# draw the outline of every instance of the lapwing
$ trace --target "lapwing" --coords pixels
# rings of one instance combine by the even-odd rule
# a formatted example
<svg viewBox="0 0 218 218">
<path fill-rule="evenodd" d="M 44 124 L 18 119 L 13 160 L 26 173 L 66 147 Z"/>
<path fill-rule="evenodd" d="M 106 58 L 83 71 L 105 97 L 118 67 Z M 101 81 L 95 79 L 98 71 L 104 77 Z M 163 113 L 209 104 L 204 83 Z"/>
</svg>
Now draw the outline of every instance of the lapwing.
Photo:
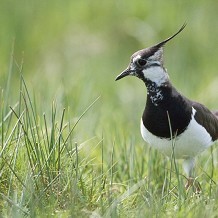
<svg viewBox="0 0 218 218">
<path fill-rule="evenodd" d="M 185 28 L 186 24 L 184 24 L 175 34 L 155 45 L 135 52 L 131 57 L 128 67 L 119 75 L 115 78 L 118 80 L 129 75 L 137 77 L 143 81 L 147 89 L 147 98 L 145 108 L 141 120 L 141 134 L 144 140 L 151 146 L 155 148 L 167 156 L 172 158 L 172 151 L 176 159 L 183 159 L 183 169 L 187 175 L 188 181 L 185 188 L 187 188 L 193 184 L 193 171 L 196 156 L 212 145 L 218 138 L 218 111 L 214 112 L 211 111 L 202 104 L 195 101 L 190 100 L 179 92 L 171 83 L 167 71 L 164 67 L 163 58 L 163 49 L 164 45 L 180 33 Z"/>
</svg>

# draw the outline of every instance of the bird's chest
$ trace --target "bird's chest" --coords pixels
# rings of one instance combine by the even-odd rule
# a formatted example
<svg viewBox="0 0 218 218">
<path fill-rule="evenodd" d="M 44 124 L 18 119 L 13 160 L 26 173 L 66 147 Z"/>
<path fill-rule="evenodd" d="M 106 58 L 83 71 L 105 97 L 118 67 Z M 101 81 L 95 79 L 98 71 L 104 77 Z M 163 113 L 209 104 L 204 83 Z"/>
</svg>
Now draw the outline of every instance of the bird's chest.
<svg viewBox="0 0 218 218">
<path fill-rule="evenodd" d="M 148 128 L 147 129 L 143 122 L 143 118 L 142 117 L 141 124 L 141 133 L 144 140 L 153 147 L 157 149 L 163 153 L 168 156 L 172 156 L 173 147 L 174 149 L 174 153 L 176 158 L 186 159 L 187 158 L 196 156 L 198 154 L 212 144 L 212 140 L 211 137 L 205 129 L 204 127 L 199 124 L 198 124 L 194 118 L 194 113 L 192 113 L 191 120 L 190 118 L 189 122 L 184 130 L 179 134 L 174 136 L 174 138 L 169 137 L 167 138 L 158 136 L 155 132 L 150 132 Z M 169 127 L 165 127 L 169 130 L 170 132 Z"/>
<path fill-rule="evenodd" d="M 163 95 L 162 99 L 158 101 L 159 102 L 155 104 L 151 101 L 153 100 L 153 96 L 149 96 L 148 103 L 147 101 L 146 107 L 143 114 L 142 119 L 144 125 L 147 130 L 158 137 L 163 138 L 168 138 L 168 139 L 179 135 L 183 133 L 189 124 L 191 119 L 192 110 L 183 99 L 176 98 L 176 99 L 172 98 L 168 99 Z"/>
</svg>

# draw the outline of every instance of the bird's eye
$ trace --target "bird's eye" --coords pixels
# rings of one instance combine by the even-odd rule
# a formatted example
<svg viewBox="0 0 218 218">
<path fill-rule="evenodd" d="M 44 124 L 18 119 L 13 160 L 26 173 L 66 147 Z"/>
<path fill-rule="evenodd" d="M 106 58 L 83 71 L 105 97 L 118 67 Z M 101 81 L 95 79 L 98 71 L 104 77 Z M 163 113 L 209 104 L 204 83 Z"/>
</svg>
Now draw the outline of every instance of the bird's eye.
<svg viewBox="0 0 218 218">
<path fill-rule="evenodd" d="M 146 65 L 147 61 L 144 59 L 138 59 L 137 61 L 137 65 L 140 67 L 142 67 Z"/>
</svg>

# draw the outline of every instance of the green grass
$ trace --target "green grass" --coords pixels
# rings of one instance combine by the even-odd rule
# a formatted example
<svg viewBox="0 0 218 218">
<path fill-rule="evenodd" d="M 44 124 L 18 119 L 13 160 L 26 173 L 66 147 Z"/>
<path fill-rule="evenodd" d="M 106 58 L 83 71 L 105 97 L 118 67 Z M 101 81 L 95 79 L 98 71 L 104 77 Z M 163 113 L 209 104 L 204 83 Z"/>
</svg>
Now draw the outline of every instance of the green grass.
<svg viewBox="0 0 218 218">
<path fill-rule="evenodd" d="M 168 159 L 147 145 L 140 136 L 139 121 L 146 99 L 146 91 L 143 83 L 134 78 L 127 78 L 118 82 L 114 81 L 115 77 L 127 66 L 130 56 L 134 51 L 153 44 L 172 34 L 187 20 L 187 28 L 165 48 L 165 62 L 172 81 L 178 89 L 188 97 L 202 102 L 213 109 L 217 107 L 217 60 L 218 55 L 217 42 L 218 31 L 215 27 L 217 23 L 217 4 L 212 1 L 140 1 L 101 1 L 66 1 L 61 4 L 58 0 L 48 1 L 21 1 L 17 2 L 1 1 L 0 22 L 1 26 L 0 63 L 0 113 L 0 213 L 2 217 L 211 217 L 218 217 L 217 158 L 218 153 L 216 145 L 206 151 L 198 158 L 195 173 L 202 188 L 201 195 L 195 195 L 192 189 L 186 191 L 184 187 L 186 180 L 180 161 L 175 161 L 173 157 Z"/>
<path fill-rule="evenodd" d="M 215 202 L 217 189 L 214 180 L 216 173 L 214 166 L 214 152 L 204 158 L 212 157 L 210 160 L 205 159 L 203 167 L 196 170 L 202 185 L 202 192 L 200 196 L 194 194 L 194 190 L 185 191 L 184 186 L 186 180 L 178 164 L 172 156 L 171 162 L 154 150 L 139 144 L 133 136 L 122 136 L 121 132 L 122 126 L 118 131 L 118 135 L 108 140 L 103 131 L 101 137 L 94 137 L 77 142 L 75 135 L 80 122 L 96 107 L 102 97 L 98 97 L 90 103 L 78 117 L 72 120 L 69 110 L 63 109 L 57 112 L 57 103 L 50 102 L 51 110 L 49 114 L 39 113 L 37 103 L 30 92 L 22 75 L 23 66 L 19 67 L 20 77 L 19 98 L 15 105 L 11 106 L 4 102 L 4 96 L 10 96 L 6 93 L 2 94 L 1 115 L 1 139 L 2 145 L 1 154 L 1 202 L 0 206 L 3 216 L 34 216 L 83 216 L 87 217 L 92 215 L 118 217 L 153 216 L 174 216 L 183 217 L 185 213 L 197 216 L 204 214 L 213 215 L 216 208 Z M 11 70 L 8 77 L 11 78 Z"/>
</svg>

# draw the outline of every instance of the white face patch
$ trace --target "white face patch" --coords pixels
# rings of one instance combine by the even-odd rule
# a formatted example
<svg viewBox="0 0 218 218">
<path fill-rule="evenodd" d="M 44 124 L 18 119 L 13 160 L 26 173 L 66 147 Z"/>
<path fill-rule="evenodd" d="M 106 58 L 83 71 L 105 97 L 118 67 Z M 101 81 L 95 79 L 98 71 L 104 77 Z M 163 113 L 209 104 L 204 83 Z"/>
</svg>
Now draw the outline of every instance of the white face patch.
<svg viewBox="0 0 218 218">
<path fill-rule="evenodd" d="M 137 62 L 135 61 L 141 58 L 141 55 L 138 54 L 138 55 L 134 57 L 132 61 L 133 61 L 133 63 Z"/>
<path fill-rule="evenodd" d="M 154 54 L 147 58 L 147 63 L 144 67 L 140 67 L 143 69 L 138 69 L 144 74 L 144 78 L 149 80 L 157 84 L 157 86 L 159 86 L 169 80 L 169 77 L 165 70 L 162 66 L 162 60 L 163 52 L 163 48 L 161 48 L 154 53 Z M 133 71 L 135 70 L 138 68 L 137 63 L 138 60 L 144 58 L 139 54 L 134 54 L 132 57 L 132 62 L 131 60 L 130 68 L 132 71 L 129 75 L 133 75 L 137 76 L 135 72 Z"/>
<path fill-rule="evenodd" d="M 157 84 L 157 86 L 159 86 L 164 83 L 168 81 L 169 80 L 169 76 L 168 75 L 162 67 L 158 66 L 153 66 L 155 67 L 150 67 L 146 69 L 145 69 L 142 71 L 144 75 L 144 77 Z"/>
</svg>

